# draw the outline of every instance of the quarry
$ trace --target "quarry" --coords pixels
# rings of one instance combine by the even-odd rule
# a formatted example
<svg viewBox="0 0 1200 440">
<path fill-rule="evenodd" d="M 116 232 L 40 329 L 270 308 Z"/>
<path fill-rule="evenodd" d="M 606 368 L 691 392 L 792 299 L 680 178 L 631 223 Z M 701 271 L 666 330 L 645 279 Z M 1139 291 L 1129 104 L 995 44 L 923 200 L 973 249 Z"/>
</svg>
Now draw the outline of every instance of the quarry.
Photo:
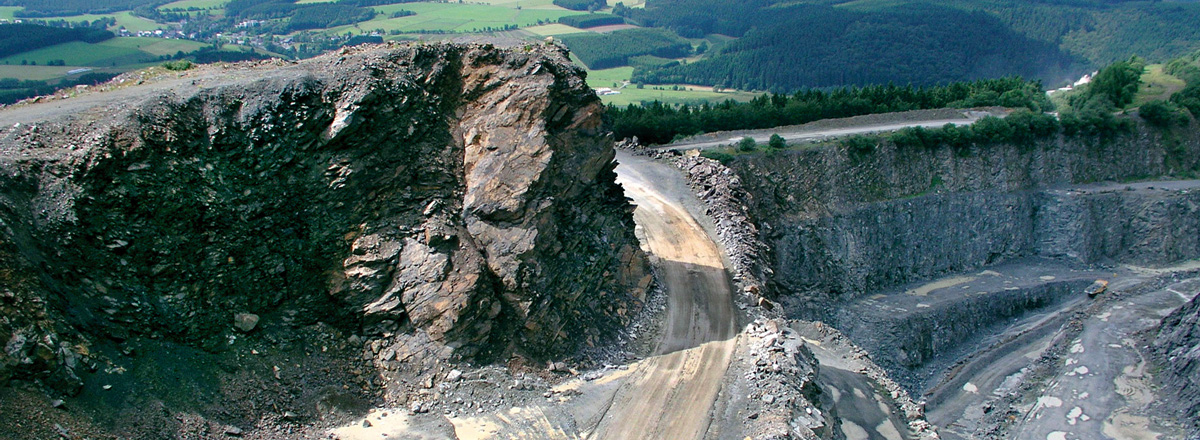
<svg viewBox="0 0 1200 440">
<path fill-rule="evenodd" d="M 1108 139 L 1058 136 L 1026 144 L 904 150 L 885 140 L 864 156 L 834 141 L 713 161 L 685 148 L 649 148 L 613 136 L 604 126 L 604 107 L 561 45 L 389 44 L 352 47 L 300 62 L 272 60 L 206 65 L 185 72 L 136 71 L 69 98 L 55 97 L 0 109 L 0 430 L 7 438 L 366 439 L 392 438 L 965 439 L 1190 439 L 1200 435 L 1200 183 L 1200 124 L 1160 129 L 1138 122 L 1133 132 Z M 937 118 L 973 118 L 990 109 L 940 110 Z"/>
</svg>

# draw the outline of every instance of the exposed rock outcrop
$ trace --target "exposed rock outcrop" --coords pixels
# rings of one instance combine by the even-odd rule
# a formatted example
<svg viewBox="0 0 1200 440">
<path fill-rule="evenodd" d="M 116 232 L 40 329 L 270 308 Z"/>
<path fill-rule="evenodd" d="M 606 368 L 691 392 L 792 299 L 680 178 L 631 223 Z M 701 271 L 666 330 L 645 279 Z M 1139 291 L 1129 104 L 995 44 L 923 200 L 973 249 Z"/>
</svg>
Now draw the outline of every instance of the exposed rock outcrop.
<svg viewBox="0 0 1200 440">
<path fill-rule="evenodd" d="M 52 112 L 0 133 L 0 250 L 6 256 L 0 282 L 7 306 L 23 309 L 0 326 L 11 347 L 0 370 L 7 375 L 33 353 L 47 364 L 37 370 L 76 367 L 74 341 L 147 335 L 211 348 L 225 341 L 238 316 L 256 315 L 255 325 L 237 320 L 241 332 L 277 323 L 329 322 L 387 342 L 363 349 L 389 363 L 455 355 L 487 359 L 513 352 L 540 359 L 604 341 L 637 310 L 650 277 L 633 233 L 632 210 L 615 182 L 611 136 L 600 128 L 602 106 L 558 45 L 503 50 L 484 45 L 388 46 L 349 49 L 289 66 L 204 67 L 181 79 L 140 86 L 145 92 L 69 112 Z"/>
<path fill-rule="evenodd" d="M 1200 239 L 1193 233 L 1198 225 L 1195 191 L 1155 188 L 1149 191 L 1124 191 L 1124 186 L 1077 189 L 1087 183 L 1178 175 L 1187 176 L 1198 168 L 1200 141 L 1194 129 L 1165 133 L 1142 127 L 1132 134 L 1106 141 L 1059 138 L 1028 146 L 990 145 L 957 152 L 952 149 L 899 149 L 886 140 L 871 154 L 857 156 L 837 147 L 821 147 L 775 154 L 740 156 L 728 164 L 751 197 L 744 200 L 772 251 L 771 268 L 780 290 L 815 300 L 845 299 L 901 284 L 1024 257 L 1037 256 L 1068 259 L 1081 264 L 1129 263 L 1155 265 L 1200 256 Z"/>
<path fill-rule="evenodd" d="M 1161 376 L 1162 391 L 1167 394 L 1179 413 L 1180 420 L 1189 421 L 1189 436 L 1200 436 L 1200 297 L 1197 297 L 1165 318 L 1153 342 L 1152 349 L 1164 366 Z"/>
</svg>

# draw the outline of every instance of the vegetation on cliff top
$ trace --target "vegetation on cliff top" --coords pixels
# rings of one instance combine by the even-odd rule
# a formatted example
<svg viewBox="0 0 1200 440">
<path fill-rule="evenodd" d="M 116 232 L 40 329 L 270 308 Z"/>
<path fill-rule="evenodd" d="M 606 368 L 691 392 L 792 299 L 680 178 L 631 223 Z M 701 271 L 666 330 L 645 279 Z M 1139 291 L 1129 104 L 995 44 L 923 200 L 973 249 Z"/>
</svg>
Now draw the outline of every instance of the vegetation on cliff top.
<svg viewBox="0 0 1200 440">
<path fill-rule="evenodd" d="M 822 119 L 922 109 L 979 107 L 986 106 L 1024 107 L 1037 111 L 1048 110 L 1051 105 L 1038 82 L 1010 77 L 1006 78 L 956 83 L 938 87 L 922 87 L 886 85 L 836 89 L 831 91 L 807 90 L 790 95 L 764 94 L 746 104 L 728 100 L 718 104 L 670 106 L 657 101 L 643 106 L 631 105 L 624 108 L 610 106 L 607 115 L 617 138 L 637 137 L 645 144 L 661 144 L 670 142 L 678 137 L 716 131 L 769 128 L 779 126 L 800 124 Z"/>
</svg>

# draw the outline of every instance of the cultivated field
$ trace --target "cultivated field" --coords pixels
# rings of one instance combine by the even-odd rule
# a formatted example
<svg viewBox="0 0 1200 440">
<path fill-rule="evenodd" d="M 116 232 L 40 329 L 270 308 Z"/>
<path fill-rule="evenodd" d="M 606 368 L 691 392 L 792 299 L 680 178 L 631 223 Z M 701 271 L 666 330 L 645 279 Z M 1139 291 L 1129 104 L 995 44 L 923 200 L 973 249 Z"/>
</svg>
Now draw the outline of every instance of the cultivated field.
<svg viewBox="0 0 1200 440">
<path fill-rule="evenodd" d="M 67 76 L 67 71 L 81 67 L 100 68 L 131 68 L 142 65 L 158 63 L 158 56 L 173 55 L 180 51 L 191 52 L 207 45 L 203 43 L 187 40 L 129 37 L 119 37 L 98 43 L 70 42 L 18 54 L 0 59 L 0 78 L 10 78 L 44 80 Z M 63 60 L 67 66 L 46 66 L 50 60 Z M 22 61 L 29 63 L 36 62 L 37 65 L 21 65 Z"/>
<path fill-rule="evenodd" d="M 680 104 L 692 104 L 704 101 L 716 102 L 732 99 L 740 101 L 748 101 L 757 95 L 748 92 L 732 91 L 713 92 L 711 87 L 679 85 L 680 90 L 672 90 L 673 85 L 647 86 L 639 90 L 633 83 L 621 89 L 621 85 L 628 81 L 632 74 L 633 67 L 620 67 L 609 69 L 588 71 L 587 82 L 593 89 L 608 88 L 621 92 L 620 94 L 601 96 L 602 102 L 622 106 L 657 100 L 665 103 Z"/>
</svg>

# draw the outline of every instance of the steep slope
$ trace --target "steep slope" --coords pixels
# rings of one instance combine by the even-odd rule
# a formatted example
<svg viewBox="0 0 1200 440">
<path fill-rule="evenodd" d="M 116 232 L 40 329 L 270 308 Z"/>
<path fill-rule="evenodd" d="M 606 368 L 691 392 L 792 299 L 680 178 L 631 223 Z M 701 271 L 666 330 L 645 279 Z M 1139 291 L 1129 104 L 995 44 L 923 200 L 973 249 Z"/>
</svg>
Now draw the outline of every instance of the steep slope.
<svg viewBox="0 0 1200 440">
<path fill-rule="evenodd" d="M 1152 347 L 1160 362 L 1166 366 L 1161 373 L 1162 388 L 1175 402 L 1179 402 L 1178 408 L 1181 418 L 1191 422 L 1187 428 L 1192 436 L 1200 436 L 1200 297 L 1196 297 L 1165 318 L 1154 339 Z"/>
<path fill-rule="evenodd" d="M 600 129 L 601 104 L 557 45 L 504 50 L 485 45 L 386 46 L 347 50 L 292 65 L 210 66 L 140 86 L 2 111 L 9 127 L 0 136 L 0 241 L 6 316 L 0 327 L 7 342 L 0 372 L 24 379 L 42 378 L 67 395 L 79 392 L 85 369 L 110 362 L 99 347 L 135 340 L 180 344 L 213 353 L 240 349 L 244 333 L 287 334 L 313 324 L 332 325 L 342 337 L 354 335 L 347 349 L 385 377 L 371 380 L 386 398 L 403 401 L 408 386 L 439 374 L 438 359 L 506 360 L 510 353 L 538 360 L 606 342 L 637 308 L 651 278 L 633 233 L 632 209 L 615 183 L 612 138 Z M 305 350 L 326 351 L 316 339 Z"/>
</svg>

